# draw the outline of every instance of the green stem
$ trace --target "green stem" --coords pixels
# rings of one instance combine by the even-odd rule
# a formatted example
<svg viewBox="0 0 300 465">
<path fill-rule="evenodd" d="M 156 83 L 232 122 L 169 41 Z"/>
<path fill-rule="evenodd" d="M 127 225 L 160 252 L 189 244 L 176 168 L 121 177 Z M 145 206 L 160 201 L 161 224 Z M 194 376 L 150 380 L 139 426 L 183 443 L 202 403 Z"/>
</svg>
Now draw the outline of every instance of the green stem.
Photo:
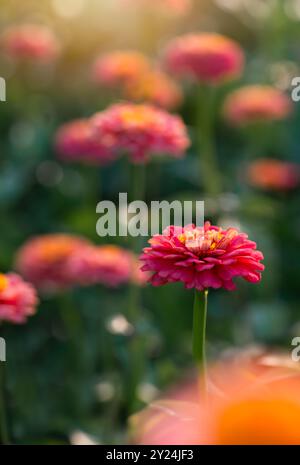
<svg viewBox="0 0 300 465">
<path fill-rule="evenodd" d="M 128 304 L 128 317 L 131 323 L 133 324 L 138 320 L 139 314 L 139 304 L 140 288 L 134 283 L 130 283 L 129 287 Z"/>
<path fill-rule="evenodd" d="M 214 197 L 220 195 L 222 192 L 222 181 L 218 166 L 215 143 L 214 124 L 214 97 L 215 89 L 212 87 L 199 87 L 197 106 L 196 127 L 198 151 L 200 166 L 200 177 L 204 188 L 205 194 Z"/>
<path fill-rule="evenodd" d="M 131 169 L 131 178 L 130 182 L 131 186 L 130 201 L 140 200 L 144 200 L 145 195 L 146 183 L 146 174 L 145 165 L 143 164 L 132 164 Z"/>
<path fill-rule="evenodd" d="M 6 445 L 10 444 L 9 439 L 7 420 L 6 413 L 5 392 L 5 370 L 4 363 L 6 362 L 0 362 L 0 431 L 1 443 L 2 445 Z"/>
<path fill-rule="evenodd" d="M 203 385 L 206 389 L 206 330 L 207 310 L 208 290 L 206 290 L 202 293 L 196 290 L 194 299 L 193 320 L 193 354 L 196 361 L 200 368 L 202 373 Z"/>
<path fill-rule="evenodd" d="M 72 290 L 63 293 L 60 297 L 60 316 L 66 340 L 66 355 L 68 358 L 68 363 L 79 373 L 82 371 L 84 363 L 84 359 L 82 347 L 84 334 L 82 330 L 83 324 L 81 316 L 79 312 L 79 308 L 76 308 L 75 297 Z"/>
</svg>

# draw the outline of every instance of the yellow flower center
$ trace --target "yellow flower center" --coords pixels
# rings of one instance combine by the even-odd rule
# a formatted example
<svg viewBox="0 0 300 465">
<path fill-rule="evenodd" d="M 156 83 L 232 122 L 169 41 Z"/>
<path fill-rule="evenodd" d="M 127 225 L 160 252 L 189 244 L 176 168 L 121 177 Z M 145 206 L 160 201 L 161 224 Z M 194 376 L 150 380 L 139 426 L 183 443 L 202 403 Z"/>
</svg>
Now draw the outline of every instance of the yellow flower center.
<svg viewBox="0 0 300 465">
<path fill-rule="evenodd" d="M 224 237 L 225 236 L 221 232 L 212 230 L 213 231 L 208 231 L 204 232 L 203 230 L 199 230 L 195 229 L 196 230 L 187 231 L 177 237 L 187 248 L 195 253 L 199 253 L 203 252 L 212 251 L 216 249 Z"/>
<path fill-rule="evenodd" d="M 7 277 L 3 274 L 0 274 L 0 292 L 2 292 L 6 289 L 8 285 L 8 281 Z"/>
<path fill-rule="evenodd" d="M 147 110 L 143 108 L 129 108 L 123 110 L 121 116 L 125 124 L 131 125 L 134 126 L 142 126 L 146 125 L 152 121 L 152 117 L 151 113 Z"/>
</svg>

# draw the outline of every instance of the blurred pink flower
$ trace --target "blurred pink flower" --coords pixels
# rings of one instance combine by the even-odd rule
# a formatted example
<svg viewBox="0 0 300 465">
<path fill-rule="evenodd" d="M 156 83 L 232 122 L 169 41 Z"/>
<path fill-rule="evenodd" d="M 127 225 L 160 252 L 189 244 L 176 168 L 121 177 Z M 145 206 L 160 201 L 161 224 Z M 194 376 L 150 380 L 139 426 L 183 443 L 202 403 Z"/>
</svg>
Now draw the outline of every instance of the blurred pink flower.
<svg viewBox="0 0 300 465">
<path fill-rule="evenodd" d="M 277 89 L 270 86 L 250 85 L 238 89 L 229 94 L 224 103 L 223 113 L 226 120 L 233 125 L 238 126 L 244 126 L 248 124 L 266 121 L 281 120 L 289 116 L 292 110 L 292 105 L 289 98 L 284 93 Z"/>
<path fill-rule="evenodd" d="M 209 391 L 205 397 L 201 393 L 198 380 L 188 383 L 174 390 L 164 399 L 154 402 L 141 412 L 133 416 L 131 420 L 134 444 L 169 445 L 274 445 L 300 445 L 300 434 L 298 426 L 300 418 L 300 403 L 299 399 L 300 377 L 299 370 L 294 362 L 294 369 L 281 366 L 273 367 L 265 365 L 261 359 L 245 361 L 243 358 L 234 362 L 220 363 L 210 368 L 209 375 Z"/>
<path fill-rule="evenodd" d="M 93 66 L 92 76 L 94 81 L 99 84 L 114 87 L 126 84 L 144 74 L 150 69 L 150 64 L 146 57 L 141 53 L 134 51 L 115 51 L 104 55 L 97 58 Z"/>
<path fill-rule="evenodd" d="M 170 110 L 179 106 L 183 98 L 182 92 L 178 84 L 173 79 L 163 72 L 158 70 L 152 70 L 136 79 L 129 82 L 125 88 L 124 95 L 130 100 L 151 103 L 165 109 Z"/>
<path fill-rule="evenodd" d="M 133 253 L 129 252 L 131 259 L 131 279 L 130 277 L 131 282 L 138 286 L 145 286 L 148 282 L 151 275 L 151 274 L 147 272 L 143 272 L 141 269 L 141 264 L 138 256 L 137 256 Z"/>
<path fill-rule="evenodd" d="M 16 268 L 25 279 L 32 283 L 38 288 L 44 291 L 52 292 L 70 286 L 74 284 L 72 276 L 69 273 L 68 263 L 72 255 L 79 250 L 86 249 L 91 245 L 88 241 L 82 238 L 65 234 L 50 234 L 32 238 L 21 247 L 17 253 L 16 260 Z"/>
<path fill-rule="evenodd" d="M 157 5 L 158 3 L 160 7 L 164 7 L 166 11 L 173 13 L 180 14 L 184 14 L 188 12 L 191 8 L 192 4 L 192 0 L 156 0 Z M 152 4 L 156 2 L 154 1 L 152 0 Z"/>
<path fill-rule="evenodd" d="M 80 162 L 95 165 L 104 165 L 109 163 L 116 159 L 114 152 L 111 148 L 104 145 L 100 138 L 93 135 L 89 119 L 78 119 L 64 124 L 59 128 L 55 136 L 55 144 L 56 150 L 61 159 L 68 162 Z"/>
<path fill-rule="evenodd" d="M 91 246 L 87 248 L 79 249 L 72 256 L 68 264 L 68 275 L 72 276 L 73 281 L 81 285 L 85 285 L 102 284 L 108 287 L 116 287 L 130 281 L 132 266 L 132 258 L 128 251 L 120 247 L 113 245 L 104 245 L 102 246 Z"/>
<path fill-rule="evenodd" d="M 233 228 L 225 230 L 206 222 L 203 228 L 192 225 L 183 227 L 171 226 L 164 231 L 162 235 L 155 235 L 149 241 L 150 247 L 145 248 L 140 258 L 144 263 L 142 270 L 153 273 L 150 282 L 155 286 L 160 286 L 172 282 L 183 282 L 186 288 L 195 288 L 200 291 L 210 288 L 223 288 L 229 290 L 236 289 L 232 278 L 241 277 L 250 282 L 257 283 L 261 278 L 261 271 L 265 268 L 260 262 L 263 258 L 263 254 L 256 250 L 256 243 L 249 240 L 247 235 Z"/>
<path fill-rule="evenodd" d="M 165 52 L 165 62 L 167 67 L 171 72 L 183 77 L 189 77 L 210 84 L 215 84 L 237 78 L 242 74 L 244 63 L 244 55 L 240 46 L 234 41 L 224 36 L 217 34 L 204 33 L 200 34 L 191 34 L 173 39 L 169 44 Z"/>
<path fill-rule="evenodd" d="M 187 13 L 190 11 L 192 4 L 192 0 L 122 0 L 123 3 L 126 4 L 136 5 L 140 7 L 146 7 L 158 9 L 162 11 L 171 15 L 182 15 Z"/>
<path fill-rule="evenodd" d="M 60 46 L 56 37 L 48 27 L 41 25 L 27 24 L 8 27 L 2 34 L 0 40 L 1 47 L 5 53 L 17 58 L 38 60 L 45 61 L 50 61 L 56 58 L 60 50 Z"/>
<path fill-rule="evenodd" d="M 300 170 L 297 164 L 282 161 L 274 159 L 258 159 L 250 164 L 247 171 L 247 179 L 251 185 L 267 190 L 284 191 L 293 189 L 300 185 Z"/>
<path fill-rule="evenodd" d="M 0 274 L 0 322 L 6 321 L 17 324 L 22 324 L 26 322 L 27 318 L 35 313 L 38 304 L 38 300 L 36 292 L 32 285 L 27 283 L 19 276 L 13 273 L 7 274 Z"/>
<path fill-rule="evenodd" d="M 175 116 L 149 105 L 137 105 L 129 103 L 114 104 L 106 110 L 95 115 L 92 119 L 92 123 L 95 135 L 105 144 L 110 145 L 113 152 L 118 151 L 118 153 L 127 153 L 133 162 L 140 163 L 146 162 L 150 155 L 158 155 L 167 154 L 176 157 L 182 157 L 190 143 L 185 126 L 182 120 L 179 116 Z"/>
</svg>

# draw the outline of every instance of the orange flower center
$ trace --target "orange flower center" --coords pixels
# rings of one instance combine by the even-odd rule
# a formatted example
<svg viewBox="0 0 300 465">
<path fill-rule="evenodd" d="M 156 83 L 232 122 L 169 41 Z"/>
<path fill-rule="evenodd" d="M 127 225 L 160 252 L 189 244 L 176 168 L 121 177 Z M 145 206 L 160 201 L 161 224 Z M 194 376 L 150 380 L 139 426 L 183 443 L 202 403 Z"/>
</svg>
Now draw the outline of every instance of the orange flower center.
<svg viewBox="0 0 300 465">
<path fill-rule="evenodd" d="M 2 292 L 6 289 L 8 285 L 8 281 L 7 277 L 3 274 L 0 274 L 0 292 Z"/>
<path fill-rule="evenodd" d="M 130 126 L 138 126 L 140 127 L 145 126 L 153 121 L 152 114 L 148 109 L 142 108 L 125 108 L 127 109 L 123 109 L 121 113 L 121 117 L 125 124 L 129 125 Z"/>
<path fill-rule="evenodd" d="M 182 234 L 177 237 L 186 247 L 188 249 L 194 253 L 199 255 L 200 254 L 213 251 L 216 249 L 225 249 L 230 241 L 239 233 L 233 228 L 227 231 L 219 231 L 213 230 L 205 231 L 205 233 L 203 229 L 197 229 L 186 231 Z"/>
<path fill-rule="evenodd" d="M 286 398 L 279 398 L 259 399 L 249 399 L 229 405 L 221 414 L 217 421 L 216 429 L 215 431 L 217 444 L 254 445 L 274 445 L 279 444 L 286 445 L 299 444 L 300 438 L 299 428 L 300 408 L 299 403 Z"/>
<path fill-rule="evenodd" d="M 108 264 L 113 264 L 121 260 L 121 258 L 125 256 L 125 252 L 124 254 L 121 249 L 120 250 L 117 246 L 111 245 L 107 245 L 109 246 L 99 246 L 97 250 L 102 261 Z"/>
<path fill-rule="evenodd" d="M 117 70 L 121 73 L 119 74 L 125 74 L 125 75 L 133 71 L 135 71 L 135 69 L 138 69 L 138 65 L 135 59 L 127 58 L 123 58 L 125 59 L 120 59 L 120 61 L 115 65 Z"/>
<path fill-rule="evenodd" d="M 73 248 L 73 244 L 72 244 L 68 241 L 62 240 L 64 241 L 51 242 L 42 245 L 40 252 L 41 256 L 45 261 L 52 262 L 62 260 L 67 257 L 72 252 Z"/>
<path fill-rule="evenodd" d="M 224 236 L 223 234 L 218 231 L 213 231 L 215 230 L 204 232 L 203 230 L 199 230 L 195 229 L 196 230 L 187 231 L 179 236 L 179 239 L 187 248 L 195 253 L 199 253 L 213 250 L 217 248 L 219 243 Z"/>
</svg>

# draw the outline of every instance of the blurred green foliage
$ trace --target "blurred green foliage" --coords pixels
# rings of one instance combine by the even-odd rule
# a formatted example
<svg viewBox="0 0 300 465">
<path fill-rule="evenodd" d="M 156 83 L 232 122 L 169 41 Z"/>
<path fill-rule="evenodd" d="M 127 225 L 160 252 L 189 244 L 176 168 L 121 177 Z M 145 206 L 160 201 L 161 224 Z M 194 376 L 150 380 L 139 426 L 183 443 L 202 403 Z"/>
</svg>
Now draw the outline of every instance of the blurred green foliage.
<svg viewBox="0 0 300 465">
<path fill-rule="evenodd" d="M 41 299 L 38 313 L 23 326 L 2 326 L 0 333 L 7 340 L 7 394 L 10 431 L 14 442 L 40 444 L 69 443 L 71 432 L 78 430 L 85 431 L 98 442 L 119 443 L 126 440 L 126 421 L 129 411 L 126 393 L 132 370 L 129 347 L 138 336 L 142 342 L 143 367 L 140 371 L 138 408 L 151 399 L 153 392 L 162 391 L 192 369 L 191 352 L 192 292 L 184 291 L 180 284 L 158 288 L 146 287 L 143 291 L 136 333 L 128 336 L 109 331 L 109 321 L 115 315 L 127 315 L 128 289 L 112 290 L 99 287 L 76 290 L 66 295 Z M 3 59 L 0 73 L 7 77 L 8 95 L 6 103 L 0 103 L 0 268 L 4 271 L 12 270 L 16 249 L 33 235 L 63 231 L 88 237 L 96 243 L 106 242 L 96 235 L 96 204 L 101 198 L 116 200 L 118 193 L 128 191 L 129 169 L 124 159 L 102 170 L 74 165 L 64 165 L 55 158 L 52 138 L 56 128 L 63 122 L 73 118 L 91 115 L 107 105 L 109 100 L 80 76 L 80 86 L 72 85 L 66 90 L 68 80 L 62 78 L 65 68 L 50 71 L 54 75 L 47 81 L 40 70 L 19 69 L 11 78 Z M 249 187 L 245 180 L 245 168 L 248 161 L 261 156 L 299 162 L 300 105 L 295 105 L 294 114 L 289 122 L 264 127 L 263 138 L 228 128 L 219 116 L 217 122 L 217 141 L 219 161 L 227 194 L 218 204 L 207 204 L 206 217 L 221 224 L 237 224 L 250 235 L 264 253 L 266 269 L 261 285 L 255 286 L 240 282 L 235 293 L 219 291 L 211 293 L 209 303 L 208 334 L 209 357 L 216 358 L 224 348 L 250 344 L 256 342 L 289 349 L 291 339 L 299 327 L 299 277 L 300 247 L 299 190 L 280 194 L 264 192 Z M 253 28 L 249 41 L 249 27 L 239 23 L 243 45 L 247 53 L 247 65 L 243 83 L 274 83 L 272 71 L 276 65 L 292 63 L 297 70 L 299 55 L 299 28 L 282 13 L 267 24 L 263 33 Z M 147 200 L 203 198 L 198 186 L 198 164 L 194 145 L 185 160 L 147 165 Z M 186 99 L 181 111 L 193 138 L 194 101 L 193 88 L 186 88 Z M 219 115 L 219 107 L 228 88 L 219 90 L 216 111 Z M 228 34 L 229 22 L 219 23 L 220 31 Z M 121 238 L 113 239 L 121 245 L 127 246 Z M 273 44 L 274 30 L 278 33 Z"/>
</svg>

